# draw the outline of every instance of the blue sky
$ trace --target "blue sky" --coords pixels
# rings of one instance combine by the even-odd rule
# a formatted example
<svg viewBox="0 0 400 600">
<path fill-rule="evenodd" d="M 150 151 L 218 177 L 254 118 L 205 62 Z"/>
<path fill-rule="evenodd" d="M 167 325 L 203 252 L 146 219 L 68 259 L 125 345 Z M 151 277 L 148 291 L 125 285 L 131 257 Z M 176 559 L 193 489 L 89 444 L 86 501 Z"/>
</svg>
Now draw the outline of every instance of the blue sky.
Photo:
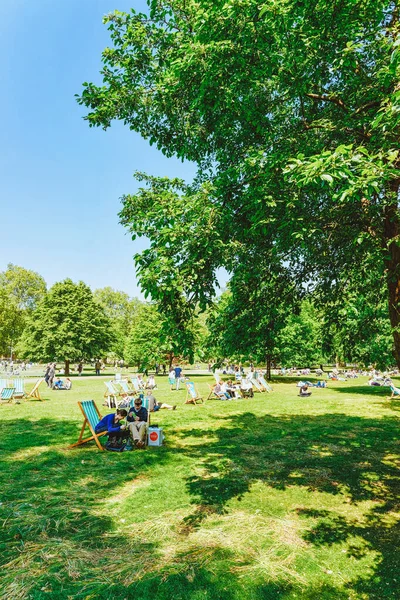
<svg viewBox="0 0 400 600">
<path fill-rule="evenodd" d="M 140 170 L 156 175 L 178 176 L 190 181 L 194 173 L 194 165 L 165 157 L 136 134 L 116 122 L 108 131 L 90 129 L 82 117 L 85 111 L 75 102 L 74 93 L 80 93 L 83 81 L 100 82 L 101 52 L 110 42 L 106 27 L 102 23 L 103 15 L 113 10 L 145 9 L 145 2 L 135 0 L 1 0 L 0 55 L 2 88 L 0 96 L 0 138 L 2 153 L 0 164 L 0 270 L 4 270 L 9 262 L 37 271 L 44 277 L 48 285 L 69 277 L 75 281 L 82 280 L 94 289 L 108 285 L 141 298 L 135 276 L 132 256 L 144 247 L 145 241 L 132 241 L 118 221 L 121 194 L 135 192 L 136 184 L 132 177 L 133 171 Z"/>
</svg>

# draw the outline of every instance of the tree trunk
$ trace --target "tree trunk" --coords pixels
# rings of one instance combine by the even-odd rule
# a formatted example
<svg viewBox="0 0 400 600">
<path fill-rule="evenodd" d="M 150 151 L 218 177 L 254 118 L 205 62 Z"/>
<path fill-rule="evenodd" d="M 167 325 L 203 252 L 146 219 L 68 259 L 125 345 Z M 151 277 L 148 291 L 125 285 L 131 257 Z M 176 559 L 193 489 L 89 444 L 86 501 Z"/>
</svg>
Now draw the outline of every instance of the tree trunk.
<svg viewBox="0 0 400 600">
<path fill-rule="evenodd" d="M 174 354 L 175 353 L 171 352 L 169 354 L 169 370 L 171 370 L 172 364 L 174 358 Z"/>
<path fill-rule="evenodd" d="M 388 250 L 386 278 L 387 276 L 388 302 L 389 315 L 394 343 L 394 356 L 398 367 L 400 368 L 400 248 L 399 241 L 400 227 L 399 216 L 397 206 L 397 198 L 399 181 L 391 184 L 391 191 L 396 197 L 396 203 L 388 205 L 385 210 L 384 225 L 384 237 L 383 244 Z"/>
<path fill-rule="evenodd" d="M 66 377 L 67 376 L 69 376 L 70 372 L 69 368 L 70 366 L 70 361 L 66 359 L 65 361 L 65 365 L 64 369 Z"/>
<path fill-rule="evenodd" d="M 272 358 L 270 354 L 269 353 L 266 357 L 266 374 L 267 380 L 271 380 L 271 366 Z"/>
</svg>

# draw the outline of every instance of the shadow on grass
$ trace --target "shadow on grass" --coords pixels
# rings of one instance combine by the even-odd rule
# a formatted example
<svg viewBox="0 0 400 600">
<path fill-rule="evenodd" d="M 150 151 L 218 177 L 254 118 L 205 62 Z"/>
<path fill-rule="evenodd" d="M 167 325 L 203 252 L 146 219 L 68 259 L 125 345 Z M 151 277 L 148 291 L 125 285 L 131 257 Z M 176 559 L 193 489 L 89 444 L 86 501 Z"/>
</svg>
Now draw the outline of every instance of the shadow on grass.
<svg viewBox="0 0 400 600">
<path fill-rule="evenodd" d="M 395 463 L 398 452 L 399 421 L 395 418 L 372 419 L 336 414 L 279 417 L 265 416 L 259 417 L 249 413 L 243 415 L 226 417 L 226 426 L 206 432 L 210 436 L 214 435 L 215 441 L 203 446 L 191 446 L 185 451 L 196 456 L 203 470 L 201 475 L 187 477 L 187 487 L 197 508 L 184 521 L 183 526 L 189 531 L 199 526 L 210 513 L 222 514 L 228 510 L 227 503 L 233 499 L 240 500 L 255 482 L 262 482 L 272 488 L 283 490 L 288 487 L 301 486 L 312 492 L 323 492 L 334 495 L 341 495 L 352 503 L 371 501 L 377 504 L 363 517 L 363 522 L 359 523 L 333 513 L 304 513 L 305 516 L 321 519 L 317 526 L 306 534 L 306 541 L 316 545 L 330 545 L 348 540 L 351 536 L 359 536 L 368 550 L 378 553 L 374 574 L 348 585 L 359 594 L 369 594 L 368 598 L 400 598 L 400 587 L 394 580 L 400 571 L 400 554 L 393 550 L 400 546 L 399 526 L 396 514 L 400 508 L 399 472 Z M 193 429 L 185 432 L 185 436 L 200 437 L 205 436 L 204 430 Z M 349 556 L 356 556 L 356 550 L 348 548 Z"/>
<path fill-rule="evenodd" d="M 151 516 L 133 501 L 129 509 L 135 515 L 137 524 L 124 535 L 116 525 L 115 511 L 109 516 L 104 512 L 103 500 L 113 498 L 112 503 L 118 502 L 118 495 L 129 480 L 140 482 L 155 466 L 166 465 L 173 455 L 166 449 L 120 453 L 102 453 L 92 444 L 65 452 L 65 446 L 78 436 L 77 424 L 44 418 L 36 421 L 20 420 L 16 423 L 0 423 L 0 471 L 2 498 L 0 505 L 0 599 L 15 598 L 41 600 L 49 598 L 56 600 L 84 599 L 109 600 L 135 599 L 180 600 L 240 600 L 275 600 L 291 593 L 290 582 L 257 582 L 243 594 L 244 586 L 242 577 L 231 572 L 231 552 L 216 545 L 202 547 L 190 546 L 186 552 L 173 553 L 166 559 L 160 547 L 163 541 L 147 541 L 143 521 L 151 521 Z"/>
<path fill-rule="evenodd" d="M 335 387 L 335 391 L 342 393 L 350 394 L 356 394 L 366 396 L 377 396 L 386 397 L 391 395 L 390 387 L 386 386 L 373 386 L 365 385 L 363 386 L 355 386 L 339 387 Z"/>
<path fill-rule="evenodd" d="M 394 418 L 368 419 L 340 414 L 309 416 L 257 416 L 247 413 L 226 417 L 224 426 L 214 429 L 193 429 L 182 432 L 185 437 L 209 440 L 203 444 L 187 445 L 176 451 L 163 448 L 161 452 L 101 453 L 93 445 L 65 452 L 61 449 L 78 436 L 77 424 L 47 419 L 0 423 L 0 456 L 2 500 L 0 511 L 1 598 L 64 599 L 115 599 L 200 600 L 270 600 L 300 597 L 304 600 L 347 600 L 350 591 L 358 597 L 393 599 L 400 596 L 391 583 L 399 571 L 399 529 L 393 514 L 398 508 L 398 472 L 393 462 L 398 440 L 398 420 Z M 132 501 L 132 510 L 137 516 L 137 531 L 126 537 L 115 529 L 115 519 L 98 510 L 102 501 L 115 495 L 127 481 L 149 475 L 156 466 L 165 465 L 178 452 L 193 460 L 203 473 L 186 476 L 187 487 L 196 508 L 182 524 L 182 531 L 189 534 L 211 514 L 222 514 L 229 510 L 229 501 L 243 497 L 256 481 L 281 491 L 289 487 L 304 487 L 310 491 L 346 496 L 354 503 L 371 499 L 376 503 L 361 523 L 330 511 L 308 511 L 299 507 L 299 515 L 313 523 L 303 536 L 308 544 L 327 547 L 348 542 L 347 554 L 355 560 L 370 551 L 378 554 L 374 572 L 349 584 L 347 592 L 324 583 L 319 589 L 303 586 L 301 590 L 291 581 L 246 580 L 232 568 L 232 557 L 226 547 L 190 545 L 187 551 L 171 555 L 166 562 L 159 543 L 146 541 L 142 509 Z M 354 544 L 354 536 L 362 542 Z M 5 454 L 13 448 L 14 455 Z"/>
</svg>

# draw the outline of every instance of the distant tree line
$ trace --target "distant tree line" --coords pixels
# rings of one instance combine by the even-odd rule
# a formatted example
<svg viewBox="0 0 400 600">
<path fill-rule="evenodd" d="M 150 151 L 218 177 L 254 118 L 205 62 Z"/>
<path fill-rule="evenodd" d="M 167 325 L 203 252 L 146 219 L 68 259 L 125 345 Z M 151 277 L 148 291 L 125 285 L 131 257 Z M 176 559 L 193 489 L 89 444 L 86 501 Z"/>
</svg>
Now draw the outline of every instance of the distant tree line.
<svg viewBox="0 0 400 600">
<path fill-rule="evenodd" d="M 150 368 L 157 364 L 172 364 L 174 358 L 220 364 L 224 359 L 239 362 L 252 361 L 270 368 L 276 365 L 306 367 L 335 362 L 341 364 L 349 362 L 367 366 L 371 363 L 383 369 L 393 364 L 393 341 L 383 293 L 378 298 L 367 285 L 362 295 L 355 287 L 348 286 L 347 293 L 338 301 L 324 302 L 314 293 L 300 298 L 295 292 L 288 274 L 279 271 L 267 281 L 260 282 L 255 274 L 251 278 L 246 274 L 233 277 L 226 290 L 203 311 L 198 307 L 179 328 L 160 302 L 143 301 L 108 287 L 93 291 L 83 282 L 74 283 L 69 279 L 56 283 L 48 290 L 43 277 L 32 271 L 11 264 L 0 275 L 0 355 L 35 360 L 64 362 L 67 374 L 71 363 L 96 359 L 121 360 L 140 369 Z"/>
</svg>

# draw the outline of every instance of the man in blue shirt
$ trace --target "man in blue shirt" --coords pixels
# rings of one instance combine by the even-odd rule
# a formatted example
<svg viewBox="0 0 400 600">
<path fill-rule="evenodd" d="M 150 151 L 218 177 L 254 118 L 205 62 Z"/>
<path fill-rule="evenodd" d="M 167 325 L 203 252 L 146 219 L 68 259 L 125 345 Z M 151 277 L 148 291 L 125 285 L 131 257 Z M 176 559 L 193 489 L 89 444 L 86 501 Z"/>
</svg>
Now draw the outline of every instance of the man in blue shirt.
<svg viewBox="0 0 400 600">
<path fill-rule="evenodd" d="M 147 409 L 142 406 L 142 399 L 139 397 L 134 399 L 134 406 L 129 411 L 127 419 L 128 424 L 127 426 L 130 431 L 133 438 L 134 442 L 137 447 L 142 448 L 145 446 L 145 439 L 147 428 L 148 413 Z"/>
<path fill-rule="evenodd" d="M 180 366 L 176 366 L 174 370 L 175 372 L 175 378 L 176 386 L 176 390 L 179 390 L 180 386 L 180 380 L 182 372 L 182 368 Z"/>
</svg>

